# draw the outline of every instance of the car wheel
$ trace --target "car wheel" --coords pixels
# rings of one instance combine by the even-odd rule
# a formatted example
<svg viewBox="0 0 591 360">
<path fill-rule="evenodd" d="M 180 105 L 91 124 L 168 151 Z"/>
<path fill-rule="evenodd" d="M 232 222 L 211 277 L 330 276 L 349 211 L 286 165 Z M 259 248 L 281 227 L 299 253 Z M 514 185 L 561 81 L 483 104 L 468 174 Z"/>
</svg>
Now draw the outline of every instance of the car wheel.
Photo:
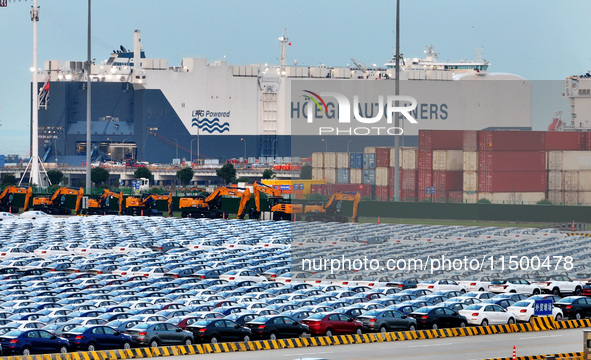
<svg viewBox="0 0 591 360">
<path fill-rule="evenodd" d="M 355 332 L 357 335 L 362 335 L 363 333 L 363 331 L 361 327 L 358 327 Z"/>
<path fill-rule="evenodd" d="M 416 326 L 414 324 L 410 324 L 408 328 L 409 331 L 414 331 L 416 330 Z"/>
<path fill-rule="evenodd" d="M 508 319 L 508 324 L 511 325 L 511 324 L 515 324 L 515 319 L 511 318 Z"/>
<path fill-rule="evenodd" d="M 555 287 L 554 289 L 553 287 L 552 293 L 553 295 L 560 296 L 560 292 L 559 288 Z"/>
<path fill-rule="evenodd" d="M 382 333 L 386 333 L 388 330 L 385 325 L 382 325 L 379 329 L 380 332 Z"/>
<path fill-rule="evenodd" d="M 540 294 L 540 290 L 538 289 L 534 289 L 533 291 L 533 295 L 539 295 Z"/>
<path fill-rule="evenodd" d="M 463 321 L 460 323 L 460 327 L 462 328 L 466 328 L 467 324 L 467 323 Z"/>
<path fill-rule="evenodd" d="M 481 324 L 481 326 L 488 326 L 489 323 L 487 319 L 484 319 Z"/>
<path fill-rule="evenodd" d="M 61 346 L 58 351 L 59 353 L 63 354 L 68 353 L 68 348 L 65 346 Z"/>
<path fill-rule="evenodd" d="M 511 290 L 510 293 L 516 293 L 516 290 Z"/>
<path fill-rule="evenodd" d="M 300 338 L 306 337 L 310 335 L 307 331 L 302 331 L 301 335 L 300 333 Z"/>
<path fill-rule="evenodd" d="M 124 342 L 123 347 L 123 349 L 127 350 L 131 349 L 131 343 L 127 342 Z"/>
<path fill-rule="evenodd" d="M 88 343 L 87 350 L 88 351 L 94 351 L 96 350 L 96 346 L 92 343 L 90 343 L 89 345 Z"/>
<path fill-rule="evenodd" d="M 152 347 L 158 347 L 159 345 L 159 344 L 158 340 L 154 339 L 155 340 L 151 340 L 149 343 L 151 348 Z"/>
<path fill-rule="evenodd" d="M 485 290 L 482 288 L 479 289 L 480 292 L 484 292 Z"/>
<path fill-rule="evenodd" d="M 276 333 L 274 332 L 273 332 L 269 335 L 269 339 L 273 341 L 277 340 L 277 338 L 278 338 Z"/>
<path fill-rule="evenodd" d="M 575 292 L 574 290 L 574 295 L 577 296 L 579 296 L 580 295 L 582 290 L 581 287 L 576 287 Z"/>
<path fill-rule="evenodd" d="M 460 291 L 463 295 L 464 293 L 465 295 L 466 291 L 465 289 L 461 289 Z"/>
<path fill-rule="evenodd" d="M 213 344 L 215 344 L 219 342 L 219 341 L 218 337 L 214 335 L 214 336 L 211 337 L 210 342 Z"/>
<path fill-rule="evenodd" d="M 23 356 L 29 356 L 31 355 L 31 351 L 28 347 L 24 347 L 26 348 L 23 348 L 22 353 Z"/>
<path fill-rule="evenodd" d="M 248 342 L 250 341 L 250 337 L 249 335 L 245 335 L 243 339 L 244 342 Z"/>
<path fill-rule="evenodd" d="M 439 328 L 437 323 L 435 321 L 432 325 L 432 329 L 434 330 L 438 330 Z"/>
<path fill-rule="evenodd" d="M 188 346 L 192 345 L 192 340 L 190 338 L 186 338 L 184 341 L 184 345 Z"/>
<path fill-rule="evenodd" d="M 332 329 L 327 329 L 325 333 L 326 336 L 331 337 L 333 336 L 333 332 Z"/>
<path fill-rule="evenodd" d="M 577 320 L 581 320 L 582 318 L 582 317 L 581 313 L 577 312 L 576 314 L 575 312 L 575 319 Z"/>
<path fill-rule="evenodd" d="M 560 321 L 562 319 L 562 315 L 561 314 L 557 314 L 555 318 L 556 321 Z"/>
</svg>

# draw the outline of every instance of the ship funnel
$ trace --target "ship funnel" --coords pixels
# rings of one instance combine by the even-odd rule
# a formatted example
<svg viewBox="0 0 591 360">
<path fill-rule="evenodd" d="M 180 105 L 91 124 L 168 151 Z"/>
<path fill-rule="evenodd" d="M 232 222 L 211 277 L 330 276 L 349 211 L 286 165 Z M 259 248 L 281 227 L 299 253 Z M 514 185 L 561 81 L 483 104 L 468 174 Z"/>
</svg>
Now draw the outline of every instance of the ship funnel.
<svg viewBox="0 0 591 360">
<path fill-rule="evenodd" d="M 135 30 L 134 33 L 134 51 L 133 60 L 134 66 L 133 64 L 133 69 L 134 75 L 138 73 L 141 67 L 141 52 L 142 48 L 141 41 L 141 34 L 140 30 Z"/>
</svg>

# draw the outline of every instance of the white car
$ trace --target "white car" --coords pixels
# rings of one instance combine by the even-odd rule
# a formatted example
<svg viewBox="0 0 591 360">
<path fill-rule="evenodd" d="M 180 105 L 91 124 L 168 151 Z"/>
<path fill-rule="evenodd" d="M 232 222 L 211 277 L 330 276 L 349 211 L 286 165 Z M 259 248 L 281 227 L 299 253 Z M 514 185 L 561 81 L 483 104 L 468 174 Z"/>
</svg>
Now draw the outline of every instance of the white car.
<svg viewBox="0 0 591 360">
<path fill-rule="evenodd" d="M 558 296 L 561 296 L 565 294 L 573 294 L 576 296 L 580 295 L 581 291 L 582 291 L 583 283 L 575 281 L 564 275 L 549 275 L 547 276 L 543 276 L 537 277 L 533 283 L 540 287 L 541 291 L 545 293 L 551 293 Z"/>
<path fill-rule="evenodd" d="M 24 257 L 31 258 L 36 256 L 33 253 L 19 247 L 12 247 L 5 250 L 0 250 L 0 260 L 4 260 L 10 258 L 20 258 Z"/>
<path fill-rule="evenodd" d="M 31 219 L 44 218 L 53 218 L 54 216 L 50 214 L 45 213 L 41 211 L 28 211 L 21 214 L 20 215 L 21 218 Z"/>
<path fill-rule="evenodd" d="M 510 278 L 505 280 L 503 279 L 496 279 L 492 281 L 488 288 L 489 291 L 495 293 L 519 293 L 536 295 L 541 293 L 540 287 L 524 279 L 516 278 Z"/>
<path fill-rule="evenodd" d="M 112 251 L 118 254 L 128 254 L 132 252 L 136 252 L 153 253 L 152 249 L 149 248 L 135 243 L 131 243 L 129 244 L 125 244 L 116 246 L 111 248 Z"/>
<path fill-rule="evenodd" d="M 18 217 L 11 213 L 7 212 L 0 212 L 0 221 L 5 220 L 10 220 L 17 219 Z"/>
<path fill-rule="evenodd" d="M 136 276 L 153 277 L 151 278 L 158 277 L 164 277 L 166 273 L 170 271 L 169 269 L 161 267 L 147 267 L 131 273 L 130 276 Z"/>
<path fill-rule="evenodd" d="M 466 291 L 466 287 L 453 280 L 442 279 L 440 280 L 428 280 L 418 283 L 417 286 L 418 289 L 427 289 L 433 292 L 440 291 L 459 291 L 465 293 Z"/>
<path fill-rule="evenodd" d="M 128 265 L 116 269 L 111 272 L 113 274 L 123 276 L 131 276 L 132 273 L 140 271 L 142 267 L 138 265 Z"/>
<path fill-rule="evenodd" d="M 535 301 L 531 300 L 523 300 L 518 302 L 517 302 L 507 308 L 508 311 L 513 313 L 519 322 L 529 322 L 534 315 L 534 307 Z M 553 306 L 552 309 L 552 315 L 557 321 L 563 318 L 563 313 L 561 309 Z"/>
<path fill-rule="evenodd" d="M 470 305 L 462 310 L 458 311 L 458 313 L 466 318 L 469 324 L 486 326 L 491 325 L 513 324 L 517 321 L 513 313 L 506 310 L 502 307 L 496 304 L 484 303 Z"/>
<path fill-rule="evenodd" d="M 263 282 L 268 282 L 267 278 L 254 272 L 250 270 L 232 270 L 220 275 L 219 278 L 220 279 L 228 281 L 254 281 L 258 283 Z"/>
<path fill-rule="evenodd" d="M 467 291 L 478 291 L 483 292 L 487 290 L 490 283 L 493 279 L 489 276 L 474 276 L 464 280 L 457 281 L 458 283 L 466 287 Z"/>
<path fill-rule="evenodd" d="M 74 255 L 74 251 L 66 248 L 64 246 L 56 245 L 52 245 L 50 246 L 45 246 L 38 248 L 34 250 L 34 254 L 38 256 L 43 258 L 56 255 L 64 255 L 69 256 Z"/>
<path fill-rule="evenodd" d="M 90 244 L 90 245 L 74 248 L 74 250 L 75 254 L 80 255 L 86 256 L 92 254 L 112 254 L 114 253 L 112 249 L 109 249 L 100 244 Z"/>
</svg>

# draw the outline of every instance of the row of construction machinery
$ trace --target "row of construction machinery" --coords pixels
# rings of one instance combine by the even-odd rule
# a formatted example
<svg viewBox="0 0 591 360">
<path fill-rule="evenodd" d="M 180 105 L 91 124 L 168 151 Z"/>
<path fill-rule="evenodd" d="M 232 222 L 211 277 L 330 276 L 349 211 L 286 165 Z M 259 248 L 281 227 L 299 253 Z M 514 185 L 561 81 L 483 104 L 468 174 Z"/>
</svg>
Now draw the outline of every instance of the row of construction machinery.
<svg viewBox="0 0 591 360">
<path fill-rule="evenodd" d="M 9 186 L 0 194 L 0 211 L 15 213 L 19 213 L 19 208 L 14 205 L 15 194 L 25 194 L 23 211 L 36 210 L 55 215 L 72 215 L 72 210 L 65 205 L 67 196 L 75 197 L 74 215 L 107 215 L 162 216 L 162 212 L 157 209 L 157 201 L 166 201 L 168 210 L 168 216 L 173 216 L 173 198 L 171 194 L 145 194 L 141 196 L 128 196 L 105 189 L 100 196 L 89 196 L 86 204 L 84 200 L 84 190 L 65 187 L 59 188 L 52 195 L 34 196 L 31 188 L 24 188 Z M 265 194 L 268 200 L 269 208 L 273 220 L 297 220 L 331 222 L 348 222 L 349 218 L 341 213 L 342 201 L 353 201 L 353 214 L 352 221 L 357 223 L 360 198 L 360 193 L 336 193 L 325 203 L 309 203 L 305 205 L 292 203 L 283 197 L 280 190 L 273 187 L 255 182 L 253 186 L 254 200 L 254 206 L 248 212 L 249 219 L 260 219 L 262 214 L 261 201 L 261 195 Z M 227 196 L 241 198 L 237 212 L 238 219 L 244 219 L 247 212 L 247 206 L 251 198 L 251 192 L 248 188 L 228 187 L 218 187 L 211 194 L 181 197 L 179 201 L 179 209 L 183 218 L 229 219 L 228 213 L 222 210 L 222 197 Z M 117 211 L 110 203 L 117 200 Z M 196 189 L 201 191 L 205 194 L 205 189 Z"/>
</svg>

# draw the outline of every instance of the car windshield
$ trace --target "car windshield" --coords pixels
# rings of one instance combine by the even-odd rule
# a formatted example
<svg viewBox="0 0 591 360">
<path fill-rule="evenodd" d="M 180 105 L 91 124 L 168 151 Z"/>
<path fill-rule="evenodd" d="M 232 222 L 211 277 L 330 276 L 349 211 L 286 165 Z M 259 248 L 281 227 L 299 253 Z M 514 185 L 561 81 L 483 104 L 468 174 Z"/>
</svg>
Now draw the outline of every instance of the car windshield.
<svg viewBox="0 0 591 360">
<path fill-rule="evenodd" d="M 250 322 L 257 323 L 265 323 L 271 318 L 264 316 L 256 318 L 255 319 Z"/>
<path fill-rule="evenodd" d="M 475 305 L 471 305 L 465 308 L 465 310 L 479 310 L 482 306 L 483 305 L 479 305 L 473 304 Z"/>
<path fill-rule="evenodd" d="M 8 337 L 17 337 L 21 335 L 24 331 L 16 330 L 12 330 L 3 335 L 3 336 Z"/>
<path fill-rule="evenodd" d="M 546 276 L 540 276 L 535 278 L 535 281 L 541 281 L 539 282 L 549 281 L 551 280 L 550 277 Z"/>
<path fill-rule="evenodd" d="M 76 327 L 72 329 L 67 332 L 76 333 L 83 333 L 89 328 L 85 327 Z"/>
<path fill-rule="evenodd" d="M 306 319 L 310 320 L 322 320 L 325 316 L 325 314 L 319 313 L 315 313 L 317 314 L 313 314 Z"/>
<path fill-rule="evenodd" d="M 491 283 L 492 285 L 496 285 L 505 284 L 506 282 L 506 280 L 492 280 Z"/>
<path fill-rule="evenodd" d="M 146 329 L 151 325 L 148 323 L 141 323 L 139 324 L 138 324 L 133 328 L 138 329 Z"/>
<path fill-rule="evenodd" d="M 369 311 L 363 314 L 363 316 L 373 317 L 374 316 L 379 316 L 381 313 L 381 311 L 377 310 L 371 310 L 373 311 Z"/>
<path fill-rule="evenodd" d="M 519 301 L 512 305 L 514 307 L 527 307 L 532 303 L 529 301 Z"/>
<path fill-rule="evenodd" d="M 414 312 L 416 313 L 427 314 L 431 309 L 427 307 L 423 307 L 418 309 Z"/>
<path fill-rule="evenodd" d="M 196 326 L 204 326 L 208 325 L 211 321 L 211 319 L 201 319 L 191 325 Z"/>
<path fill-rule="evenodd" d="M 559 303 L 566 304 L 571 304 L 578 300 L 577 298 L 564 298 L 562 299 L 561 299 L 556 303 L 561 304 Z"/>
</svg>

